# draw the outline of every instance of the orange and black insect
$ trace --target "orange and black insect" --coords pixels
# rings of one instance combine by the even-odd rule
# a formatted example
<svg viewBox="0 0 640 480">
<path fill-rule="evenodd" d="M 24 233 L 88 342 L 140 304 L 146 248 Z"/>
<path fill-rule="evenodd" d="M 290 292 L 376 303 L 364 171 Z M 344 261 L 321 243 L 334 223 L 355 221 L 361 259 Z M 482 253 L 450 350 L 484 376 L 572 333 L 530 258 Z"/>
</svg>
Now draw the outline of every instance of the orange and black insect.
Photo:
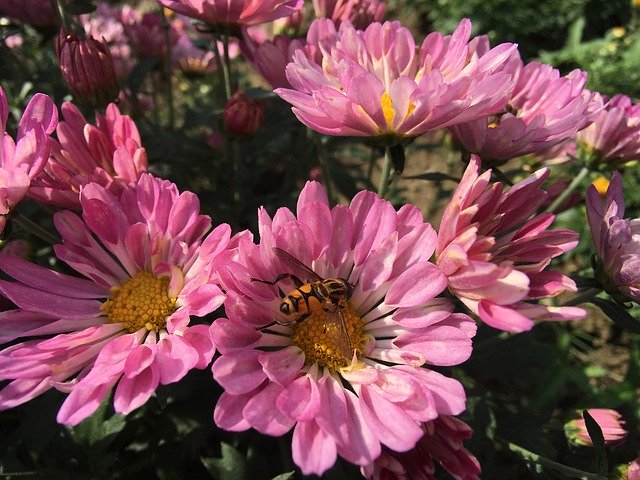
<svg viewBox="0 0 640 480">
<path fill-rule="evenodd" d="M 256 281 L 270 285 L 274 285 L 283 280 L 289 278 L 296 287 L 286 295 L 280 290 L 282 301 L 279 308 L 282 313 L 293 318 L 290 322 L 275 321 L 282 325 L 292 325 L 303 321 L 320 309 L 325 313 L 327 326 L 334 324 L 337 333 L 335 341 L 345 358 L 350 359 L 352 351 L 343 311 L 352 295 L 354 286 L 345 279 L 341 278 L 323 278 L 299 260 L 284 250 L 274 246 L 273 251 L 280 260 L 296 273 L 282 273 L 272 281 L 268 281 L 252 278 L 252 281 Z M 301 280 L 296 274 L 302 275 L 305 281 Z"/>
</svg>

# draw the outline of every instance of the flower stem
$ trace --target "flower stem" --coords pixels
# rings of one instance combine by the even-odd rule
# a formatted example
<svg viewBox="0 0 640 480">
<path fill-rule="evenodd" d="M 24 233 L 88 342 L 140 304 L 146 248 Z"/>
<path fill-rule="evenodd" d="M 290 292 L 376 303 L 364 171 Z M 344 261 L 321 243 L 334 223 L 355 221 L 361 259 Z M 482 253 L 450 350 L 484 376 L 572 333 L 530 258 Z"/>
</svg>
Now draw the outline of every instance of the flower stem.
<svg viewBox="0 0 640 480">
<path fill-rule="evenodd" d="M 570 184 L 552 203 L 547 210 L 552 213 L 555 213 L 556 211 L 562 204 L 580 185 L 584 179 L 588 174 L 590 170 L 587 166 L 584 166 Z"/>
<path fill-rule="evenodd" d="M 391 147 L 387 146 L 385 149 L 385 155 L 381 175 L 378 190 L 378 195 L 382 198 L 386 198 L 391 180 L 393 167 L 391 151 Z"/>
<path fill-rule="evenodd" d="M 56 244 L 60 243 L 60 239 L 50 232 L 42 227 L 21 214 L 20 212 L 14 211 L 11 217 L 13 222 L 32 234 L 47 242 L 51 244 Z"/>
<path fill-rule="evenodd" d="M 227 100 L 232 96 L 231 75 L 231 65 L 229 53 L 229 37 L 226 32 L 223 36 L 223 52 L 224 58 L 223 67 L 225 86 L 225 92 Z"/>
<path fill-rule="evenodd" d="M 570 467 L 551 460 L 527 450 L 522 447 L 510 442 L 505 442 L 510 450 L 519 455 L 528 462 L 532 462 L 564 474 L 568 476 L 582 480 L 607 480 L 607 477 L 592 473 L 587 472 Z"/>
<path fill-rule="evenodd" d="M 168 122 L 170 131 L 174 128 L 175 115 L 174 108 L 174 99 L 172 87 L 172 82 L 171 67 L 172 59 L 170 31 L 170 24 L 166 16 L 164 8 L 161 8 L 162 20 L 162 25 L 164 32 L 164 40 L 166 49 L 164 62 L 163 75 L 163 85 L 165 88 L 165 95 L 167 103 L 168 113 Z"/>
<path fill-rule="evenodd" d="M 595 296 L 603 290 L 599 288 L 589 288 L 577 294 L 573 297 L 562 304 L 561 306 L 571 306 L 578 305 L 589 302 Z"/>
<path fill-rule="evenodd" d="M 315 144 L 320 168 L 322 173 L 323 183 L 325 187 L 330 204 L 334 204 L 335 200 L 328 165 L 328 161 L 327 150 L 323 142 L 320 134 L 309 129 L 308 130 L 312 137 Z"/>
</svg>

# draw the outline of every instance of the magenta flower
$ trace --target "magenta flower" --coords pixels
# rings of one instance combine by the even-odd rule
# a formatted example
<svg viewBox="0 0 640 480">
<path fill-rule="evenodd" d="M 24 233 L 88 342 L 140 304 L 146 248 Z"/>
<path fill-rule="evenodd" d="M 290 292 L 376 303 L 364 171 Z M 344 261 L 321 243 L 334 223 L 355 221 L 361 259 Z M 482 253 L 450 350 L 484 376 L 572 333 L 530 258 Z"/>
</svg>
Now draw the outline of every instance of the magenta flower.
<svg viewBox="0 0 640 480">
<path fill-rule="evenodd" d="M 625 207 L 623 192 L 622 178 L 619 172 L 614 172 L 603 203 L 601 196 L 594 185 L 588 186 L 586 203 L 587 215 L 595 248 L 598 258 L 596 276 L 601 282 L 605 290 L 614 297 L 619 297 L 621 293 L 625 298 L 640 302 L 640 219 L 624 219 Z"/>
<path fill-rule="evenodd" d="M 121 19 L 126 37 L 131 48 L 136 55 L 141 58 L 153 58 L 161 62 L 166 58 L 167 52 L 167 44 L 162 16 L 154 12 L 149 12 L 143 13 L 125 4 L 122 9 L 121 15 Z M 181 33 L 172 22 L 168 28 L 169 42 L 171 49 L 175 46 Z"/>
<path fill-rule="evenodd" d="M 32 183 L 28 195 L 41 202 L 72 209 L 79 209 L 79 191 L 83 185 L 94 182 L 113 190 L 116 194 L 120 193 L 124 185 L 137 180 L 143 172 L 147 171 L 148 162 L 146 152 L 142 147 L 139 133 L 135 124 L 129 116 L 122 115 L 115 104 L 111 104 L 107 107 L 105 115 L 96 115 L 96 125 L 89 124 L 76 107 L 71 102 L 65 102 L 61 108 L 64 120 L 59 123 L 57 130 L 58 141 L 53 141 L 50 158 L 44 170 Z"/>
<path fill-rule="evenodd" d="M 56 27 L 59 23 L 59 15 L 54 11 L 53 4 L 48 0 L 0 0 L 0 16 L 5 16 L 33 26 L 37 28 L 47 29 L 51 27 Z"/>
<path fill-rule="evenodd" d="M 480 158 L 473 156 L 441 219 L 436 252 L 436 263 L 448 277 L 449 290 L 486 323 L 494 328 L 514 332 L 529 330 L 533 327 L 533 320 L 569 320 L 583 317 L 587 312 L 577 307 L 557 307 L 532 303 L 527 301 L 555 296 L 567 290 L 576 291 L 575 282 L 561 273 L 545 270 L 552 259 L 575 247 L 578 241 L 578 233 L 564 229 L 547 230 L 556 216 L 547 212 L 536 215 L 537 209 L 546 202 L 547 194 L 540 187 L 549 174 L 548 169 L 541 169 L 504 192 L 502 183 L 490 183 L 491 169 L 480 175 Z"/>
<path fill-rule="evenodd" d="M 593 160 L 610 168 L 615 168 L 628 162 L 640 159 L 640 104 L 634 104 L 629 97 L 619 94 L 609 100 L 590 126 L 578 133 L 576 141 L 579 147 L 585 151 L 585 156 L 591 156 Z"/>
<path fill-rule="evenodd" d="M 292 88 L 286 76 L 286 66 L 292 59 L 295 52 L 300 49 L 304 48 L 306 44 L 303 39 L 296 39 L 283 35 L 277 35 L 271 40 L 266 40 L 260 43 L 252 39 L 249 35 L 245 34 L 243 38 L 242 48 L 242 52 L 244 56 L 256 72 L 260 74 L 273 88 L 285 87 L 286 88 Z"/>
<path fill-rule="evenodd" d="M 229 319 L 217 319 L 215 337 L 221 356 L 213 364 L 213 375 L 225 390 L 215 407 L 214 418 L 219 427 L 238 432 L 252 427 L 266 435 L 279 436 L 293 428 L 293 459 L 305 474 L 321 474 L 334 464 L 337 454 L 360 467 L 372 463 L 382 452 L 382 444 L 398 453 L 412 449 L 424 434 L 422 424 L 443 415 L 456 415 L 465 409 L 465 395 L 461 383 L 429 369 L 426 365 L 457 365 L 471 355 L 471 337 L 476 333 L 475 323 L 464 314 L 453 313 L 453 303 L 439 295 L 447 285 L 445 275 L 429 261 L 435 248 L 436 234 L 415 206 L 406 205 L 396 212 L 390 203 L 371 192 L 359 192 L 349 206 L 340 205 L 330 209 L 325 191 L 317 182 L 308 182 L 299 196 L 296 215 L 282 207 L 271 219 L 262 208 L 258 215 L 261 240 L 257 246 L 247 239 L 218 271 L 227 296 L 225 307 Z M 278 291 L 295 293 L 295 284 L 287 278 L 273 286 L 263 283 L 287 273 L 299 276 L 302 282 L 314 280 L 298 266 L 283 260 L 274 246 L 284 250 L 325 278 L 338 278 L 343 290 L 333 290 L 335 297 L 310 296 L 306 299 L 292 297 L 296 304 L 289 316 Z M 308 307 L 309 317 L 291 325 L 301 313 Z M 309 292 L 310 286 L 302 286 L 298 292 Z M 344 321 L 344 331 L 339 325 L 340 313 Z"/>
<path fill-rule="evenodd" d="M 620 414 L 616 410 L 603 408 L 593 408 L 587 410 L 589 414 L 601 428 L 606 445 L 613 445 L 623 443 L 627 437 L 627 432 L 624 428 L 625 423 Z M 593 446 L 592 440 L 588 433 L 584 419 L 579 412 L 579 418 L 574 419 L 566 423 L 564 428 L 567 437 L 572 444 L 580 446 Z"/>
<path fill-rule="evenodd" d="M 510 96 L 513 85 L 510 75 L 499 70 L 515 50 L 515 44 L 501 44 L 480 57 L 475 52 L 474 43 L 470 44 L 471 22 L 464 19 L 453 34 L 447 37 L 435 31 L 427 36 L 421 46 L 417 48 L 411 32 L 398 22 L 373 23 L 364 31 L 358 31 L 348 22 L 342 23 L 336 33 L 331 20 L 314 20 L 310 32 L 323 29 L 325 34 L 318 41 L 319 51 L 315 60 L 311 60 L 303 51 L 294 52 L 293 62 L 287 66 L 287 77 L 293 88 L 276 88 L 277 94 L 293 105 L 293 111 L 300 121 L 314 130 L 328 135 L 378 137 L 388 145 L 394 145 L 405 139 L 411 139 L 429 131 L 493 114 L 503 108 Z M 315 38 L 308 38 L 308 43 L 314 45 Z"/>
<path fill-rule="evenodd" d="M 561 76 L 559 71 L 551 66 L 537 62 L 532 62 L 526 65 L 515 55 L 505 71 L 512 73 L 516 81 L 512 96 L 503 111 L 489 117 L 477 119 L 449 127 L 453 137 L 470 153 L 478 154 L 484 162 L 491 164 L 499 164 L 519 156 L 539 152 L 574 138 L 577 132 L 593 121 L 595 114 L 602 108 L 600 97 L 585 89 L 587 74 L 580 70 L 574 70 L 565 76 Z"/>
<path fill-rule="evenodd" d="M 378 0 L 314 0 L 312 1 L 315 14 L 317 18 L 329 18 L 337 25 L 344 21 L 348 20 L 357 29 L 363 29 L 373 22 L 379 22 L 383 19 L 386 9 L 386 2 Z"/>
<path fill-rule="evenodd" d="M 5 228 L 7 216 L 26 195 L 33 178 L 41 172 L 48 160 L 50 149 L 50 139 L 48 135 L 52 133 L 58 123 L 58 113 L 54 103 L 48 96 L 37 92 L 29 102 L 20 120 L 15 140 L 5 131 L 9 113 L 9 104 L 4 91 L 0 86 L 0 128 L 3 132 L 0 144 L 0 235 Z"/>
<path fill-rule="evenodd" d="M 213 26 L 249 26 L 272 21 L 292 14 L 301 9 L 303 5 L 303 0 L 157 0 L 161 5 L 186 16 L 196 19 Z"/>
<path fill-rule="evenodd" d="M 252 99 L 246 93 L 238 91 L 225 104 L 223 113 L 224 127 L 226 132 L 233 137 L 242 138 L 250 137 L 255 134 L 263 127 L 266 108 L 265 103 L 259 99 Z"/>
<path fill-rule="evenodd" d="M 407 452 L 393 452 L 385 447 L 382 454 L 371 464 L 361 468 L 362 475 L 368 480 L 404 480 L 411 479 L 436 480 L 435 469 L 436 462 L 451 474 L 453 478 L 461 480 L 479 480 L 481 471 L 479 462 L 463 445 L 463 440 L 470 438 L 472 431 L 468 425 L 454 417 L 443 415 L 423 426 L 425 433 L 413 449 Z"/>
<path fill-rule="evenodd" d="M 94 182 L 83 187 L 80 197 L 82 218 L 70 211 L 58 212 L 53 219 L 63 241 L 55 249 L 56 256 L 86 278 L 65 275 L 1 253 L 0 268 L 16 282 L 0 281 L 0 292 L 19 308 L 1 314 L 2 343 L 23 337 L 36 337 L 0 350 L 0 379 L 12 381 L 0 391 L 0 409 L 7 409 L 23 403 L 52 388 L 69 393 L 57 416 L 59 423 L 74 425 L 91 415 L 114 386 L 114 407 L 117 412 L 128 413 L 146 402 L 159 385 L 177 382 L 192 368 L 206 368 L 214 354 L 213 327 L 207 325 L 190 325 L 190 317 L 207 315 L 223 303 L 224 295 L 213 281 L 212 261 L 229 244 L 230 228 L 224 223 L 204 237 L 211 224 L 209 217 L 199 214 L 199 201 L 192 192 L 179 193 L 173 183 L 144 174 L 137 183 L 127 186 L 119 197 Z"/>
</svg>

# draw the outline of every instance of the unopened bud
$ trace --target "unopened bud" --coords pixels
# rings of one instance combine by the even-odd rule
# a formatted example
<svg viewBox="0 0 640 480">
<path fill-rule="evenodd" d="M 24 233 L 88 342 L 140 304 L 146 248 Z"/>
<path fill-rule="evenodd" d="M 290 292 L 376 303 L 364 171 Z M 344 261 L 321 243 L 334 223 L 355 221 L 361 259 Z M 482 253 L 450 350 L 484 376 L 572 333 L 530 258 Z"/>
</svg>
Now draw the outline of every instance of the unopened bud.
<svg viewBox="0 0 640 480">
<path fill-rule="evenodd" d="M 77 103 L 90 108 L 103 108 L 117 97 L 119 90 L 116 77 L 113 59 L 105 42 L 101 42 L 90 36 L 83 38 L 62 29 L 56 41 L 56 52 L 62 75 L 74 98 Z"/>
<path fill-rule="evenodd" d="M 247 95 L 241 92 L 236 92 L 227 102 L 224 109 L 224 123 L 226 132 L 234 136 L 243 137 L 251 136 L 260 130 L 263 126 L 265 114 L 265 106 L 262 101 L 249 98 Z"/>
</svg>

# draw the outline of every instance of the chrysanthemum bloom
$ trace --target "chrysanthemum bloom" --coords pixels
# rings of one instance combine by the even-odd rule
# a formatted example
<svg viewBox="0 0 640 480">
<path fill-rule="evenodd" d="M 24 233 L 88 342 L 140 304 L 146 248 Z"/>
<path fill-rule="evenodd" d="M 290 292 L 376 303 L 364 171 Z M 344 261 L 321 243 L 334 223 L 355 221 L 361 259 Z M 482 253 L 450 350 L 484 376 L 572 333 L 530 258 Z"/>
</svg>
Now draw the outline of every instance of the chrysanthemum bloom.
<svg viewBox="0 0 640 480">
<path fill-rule="evenodd" d="M 587 215 L 597 256 L 596 276 L 600 281 L 607 292 L 615 298 L 630 299 L 640 303 L 640 219 L 624 219 L 625 208 L 622 179 L 620 172 L 614 172 L 604 198 L 604 202 L 596 187 L 592 185 L 588 186 L 586 203 Z"/>
<path fill-rule="evenodd" d="M 106 42 L 99 41 L 90 36 L 82 37 L 69 33 L 63 28 L 56 40 L 56 53 L 59 67 L 63 77 L 76 102 L 89 108 L 103 108 L 118 96 L 119 89 L 113 60 Z"/>
<path fill-rule="evenodd" d="M 373 22 L 379 22 L 383 19 L 386 9 L 386 2 L 378 0 L 313 0 L 313 6 L 316 17 L 321 18 L 329 18 L 337 25 L 346 20 L 350 21 L 353 26 L 357 29 L 364 29 Z"/>
<path fill-rule="evenodd" d="M 624 428 L 625 423 L 620 413 L 613 409 L 599 408 L 593 408 L 587 410 L 589 414 L 601 428 L 604 439 L 606 445 L 613 445 L 623 443 L 627 436 L 627 432 Z M 572 444 L 580 446 L 592 446 L 593 442 L 587 430 L 584 418 L 583 419 L 581 411 L 579 417 L 568 422 L 564 426 L 566 435 L 568 439 Z"/>
<path fill-rule="evenodd" d="M 132 50 L 140 58 L 153 58 L 160 62 L 165 60 L 167 53 L 167 43 L 162 16 L 155 12 L 149 12 L 143 13 L 138 10 L 127 5 L 122 7 L 121 17 L 124 28 L 124 32 L 128 39 Z M 179 39 L 180 32 L 172 22 L 168 26 L 169 48 L 173 48 Z"/>
<path fill-rule="evenodd" d="M 504 192 L 501 182 L 490 183 L 491 169 L 480 175 L 480 159 L 473 154 L 470 163 L 441 219 L 436 252 L 436 263 L 448 277 L 449 290 L 486 323 L 495 328 L 512 332 L 526 331 L 533 327 L 533 320 L 569 320 L 583 317 L 586 313 L 583 309 L 572 307 L 556 307 L 532 303 L 527 301 L 555 296 L 567 290 L 576 291 L 575 282 L 561 273 L 545 270 L 552 259 L 575 247 L 578 241 L 578 233 L 565 229 L 547 230 L 556 216 L 547 212 L 535 215 L 538 208 L 546 202 L 547 193 L 539 187 L 549 175 L 549 169 L 541 169 Z"/>
<path fill-rule="evenodd" d="M 349 206 L 340 205 L 330 210 L 325 190 L 317 182 L 308 182 L 299 197 L 296 215 L 282 207 L 271 219 L 263 209 L 259 211 L 260 244 L 240 243 L 233 257 L 218 270 L 227 296 L 225 309 L 229 319 L 217 319 L 215 338 L 221 357 L 213 363 L 213 375 L 225 390 L 215 407 L 214 420 L 223 429 L 238 431 L 253 428 L 267 435 L 280 436 L 293 428 L 293 459 L 305 474 L 321 474 L 334 464 L 337 454 L 356 465 L 367 466 L 381 454 L 382 445 L 400 453 L 412 449 L 424 434 L 422 424 L 442 415 L 456 415 L 465 409 L 465 395 L 461 383 L 429 369 L 427 365 L 456 365 L 466 360 L 471 352 L 471 339 L 476 330 L 474 322 L 464 314 L 453 313 L 453 303 L 439 295 L 447 285 L 445 275 L 429 261 L 435 247 L 435 232 L 416 207 L 407 205 L 396 212 L 391 204 L 371 192 L 359 192 Z M 287 259 L 275 247 L 284 250 L 325 279 L 336 278 L 340 280 L 323 283 Z M 295 289 L 295 283 L 284 277 L 273 286 L 265 284 L 282 274 L 292 274 L 317 285 L 311 294 L 307 284 Z M 334 297 L 320 296 L 321 285 L 330 285 Z M 278 289 L 292 295 L 284 305 Z M 302 320 L 305 309 L 311 314 Z"/>
<path fill-rule="evenodd" d="M 479 462 L 463 445 L 463 440 L 470 438 L 472 431 L 468 425 L 454 417 L 443 415 L 432 421 L 426 423 L 423 428 L 425 433 L 413 449 L 407 452 L 394 452 L 385 447 L 382 454 L 372 464 L 361 468 L 362 475 L 368 480 L 406 480 L 411 479 L 436 480 L 435 462 L 439 464 L 456 479 L 463 480 L 479 480 L 481 471 Z"/>
<path fill-rule="evenodd" d="M 469 43 L 471 24 L 469 20 L 463 20 L 453 34 L 448 37 L 436 32 L 427 36 L 421 46 L 417 48 L 411 32 L 398 22 L 373 23 L 364 31 L 358 31 L 348 21 L 342 23 L 337 32 L 329 19 L 318 19 L 312 23 L 324 22 L 323 30 L 334 30 L 334 35 L 325 35 L 319 42 L 320 53 L 314 62 L 302 51 L 295 52 L 292 63 L 287 66 L 287 77 L 293 89 L 279 88 L 274 92 L 293 105 L 293 111 L 300 121 L 312 129 L 328 135 L 377 137 L 387 145 L 391 146 L 435 129 L 483 117 L 500 111 L 510 97 L 513 84 L 510 74 L 499 71 L 516 48 L 514 44 L 501 44 L 479 57 Z"/>
<path fill-rule="evenodd" d="M 505 71 L 511 72 L 516 80 L 516 84 L 509 102 L 503 110 L 494 115 L 449 127 L 453 136 L 468 152 L 479 155 L 485 163 L 500 164 L 516 157 L 541 151 L 571 139 L 591 122 L 602 104 L 596 100 L 600 98 L 585 88 L 587 73 L 577 69 L 564 76 L 555 68 L 539 62 L 532 62 L 526 65 L 515 55 Z"/>
<path fill-rule="evenodd" d="M 52 388 L 69 393 L 58 413 L 57 422 L 73 426 L 91 415 L 114 386 L 114 409 L 125 414 L 145 403 L 160 384 L 175 383 L 193 368 L 205 368 L 211 360 L 214 350 L 211 325 L 190 325 L 190 317 L 207 315 L 221 305 L 224 295 L 213 281 L 212 261 L 230 242 L 230 227 L 224 223 L 204 237 L 211 224 L 209 217 L 199 214 L 198 198 L 191 192 L 179 193 L 173 183 L 144 174 L 137 183 L 127 186 L 119 197 L 97 184 L 88 184 L 81 191 L 82 218 L 70 211 L 59 212 L 53 217 L 63 243 L 55 246 L 55 255 L 86 278 L 65 275 L 7 255 L 0 254 L 0 269 L 16 282 L 0 281 L 0 292 L 19 308 L 1 314 L 2 342 L 35 336 L 0 351 L 0 380 L 12 380 L 0 393 L 0 409 L 7 409 L 23 403 Z"/>
<path fill-rule="evenodd" d="M 58 118 L 57 108 L 51 99 L 46 95 L 39 93 L 33 96 L 22 115 L 15 140 L 5 131 L 9 113 L 9 104 L 4 91 L 0 86 L 0 128 L 3 132 L 0 141 L 0 234 L 4 230 L 7 220 L 7 216 L 26 195 L 33 178 L 41 172 L 49 157 L 51 139 L 47 136 L 52 133 L 57 124 Z"/>
<path fill-rule="evenodd" d="M 639 457 L 624 467 L 622 471 L 621 480 L 640 480 L 640 457 Z"/>
<path fill-rule="evenodd" d="M 87 183 L 94 182 L 111 189 L 118 195 L 123 186 L 138 179 L 142 173 L 147 171 L 148 164 L 146 152 L 141 146 L 141 140 L 136 125 L 130 117 L 122 114 L 114 103 L 107 107 L 105 115 L 96 115 L 96 125 L 89 124 L 76 107 L 71 102 L 65 102 L 61 108 L 64 119 L 57 127 L 57 141 L 52 142 L 51 155 L 45 169 L 32 183 L 28 195 L 41 202 L 72 209 L 79 209 L 79 189 Z"/>
<path fill-rule="evenodd" d="M 178 39 L 172 50 L 171 59 L 172 57 L 173 66 L 181 71 L 187 76 L 200 76 L 209 74 L 215 71 L 217 67 L 214 52 L 203 50 L 196 46 L 187 34 L 183 32 L 180 34 Z"/>
<path fill-rule="evenodd" d="M 283 35 L 277 35 L 271 40 L 267 40 L 263 42 L 256 42 L 249 36 L 245 34 L 242 45 L 242 52 L 244 56 L 257 73 L 259 73 L 274 89 L 279 87 L 292 88 L 286 76 L 286 66 L 292 59 L 295 51 L 304 48 L 307 43 L 302 39 L 296 39 Z"/>
<path fill-rule="evenodd" d="M 162 5 L 176 12 L 201 21 L 212 26 L 240 27 L 254 25 L 272 21 L 292 14 L 302 8 L 304 1 L 300 0 L 156 0 Z"/>
<path fill-rule="evenodd" d="M 0 0 L 0 16 L 5 16 L 30 25 L 39 29 L 45 29 L 48 31 L 59 24 L 59 15 L 54 10 L 52 2 L 48 0 Z"/>
<path fill-rule="evenodd" d="M 582 155 L 601 165 L 612 169 L 631 161 L 640 159 L 640 104 L 634 104 L 630 98 L 624 95 L 616 95 L 608 101 L 590 126 L 579 132 L 576 139 L 579 149 L 583 150 Z"/>
</svg>

